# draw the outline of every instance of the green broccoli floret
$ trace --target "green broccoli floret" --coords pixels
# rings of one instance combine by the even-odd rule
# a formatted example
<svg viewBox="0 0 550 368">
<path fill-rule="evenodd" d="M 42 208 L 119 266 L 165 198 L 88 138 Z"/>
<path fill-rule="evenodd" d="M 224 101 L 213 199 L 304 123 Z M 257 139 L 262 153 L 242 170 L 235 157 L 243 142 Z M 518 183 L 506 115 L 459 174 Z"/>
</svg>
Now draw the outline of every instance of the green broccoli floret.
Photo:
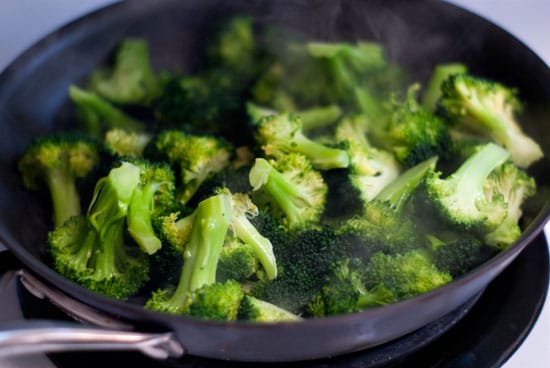
<svg viewBox="0 0 550 368">
<path fill-rule="evenodd" d="M 482 146 L 456 169 L 451 175 L 441 179 L 441 172 L 435 171 L 429 173 L 425 181 L 425 201 L 429 208 L 434 208 L 441 219 L 457 227 L 482 234 L 493 230 L 505 219 L 507 212 L 507 205 L 502 195 L 498 193 L 484 193 L 484 186 L 489 174 L 508 159 L 509 153 L 504 149 L 491 142 Z"/>
<path fill-rule="evenodd" d="M 146 104 L 154 98 L 158 92 L 158 83 L 150 65 L 148 44 L 145 39 L 129 38 L 122 41 L 118 47 L 115 58 L 114 66 L 107 68 L 103 68 L 93 71 L 89 79 L 89 89 L 104 98 L 118 104 Z"/>
<path fill-rule="evenodd" d="M 203 319 L 223 321 L 231 321 L 236 320 L 239 312 L 239 308 L 244 295 L 240 284 L 233 280 L 229 280 L 224 283 L 217 283 L 207 284 L 197 289 L 191 293 L 184 312 L 187 315 L 198 318 Z"/>
<path fill-rule="evenodd" d="M 261 323 L 272 323 L 289 322 L 302 321 L 301 317 L 275 305 L 246 294 L 241 302 L 238 314 L 238 319 L 243 320 Z"/>
<path fill-rule="evenodd" d="M 422 97 L 422 104 L 431 111 L 435 111 L 437 109 L 437 105 L 442 93 L 441 88 L 442 82 L 452 75 L 459 74 L 463 74 L 467 73 L 467 66 L 461 63 L 446 63 L 444 64 L 439 64 L 434 67 L 433 71 Z"/>
<path fill-rule="evenodd" d="M 249 245 L 235 238 L 233 238 L 228 241 L 226 240 L 219 259 L 217 271 L 217 280 L 222 281 L 230 280 L 230 279 L 242 282 L 252 277 L 258 270 L 258 260 L 253 248 Z"/>
<path fill-rule="evenodd" d="M 67 133 L 41 137 L 34 140 L 19 160 L 18 165 L 19 172 L 22 174 L 23 182 L 26 188 L 34 190 L 41 190 L 46 187 L 50 195 L 53 211 L 53 220 L 54 226 L 61 226 L 69 217 L 81 215 L 81 200 L 77 185 L 77 179 L 87 177 L 99 163 L 99 144 L 92 139 L 86 136 L 74 133 Z"/>
<path fill-rule="evenodd" d="M 402 300 L 416 296 L 446 284 L 452 280 L 452 276 L 446 272 L 439 271 L 433 263 L 427 251 L 423 250 L 413 250 L 402 254 L 388 255 L 380 252 L 373 255 L 370 259 L 365 270 L 365 287 L 369 290 L 380 286 L 381 285 L 392 292 L 395 296 L 396 300 Z"/>
<path fill-rule="evenodd" d="M 179 192 L 177 195 L 179 201 L 183 204 L 187 203 L 193 196 L 203 182 L 211 176 L 227 167 L 230 163 L 230 159 L 232 154 L 232 148 L 230 144 L 222 139 L 209 136 L 201 136 L 189 134 L 182 131 L 174 130 L 166 130 L 159 133 L 154 139 L 152 143 L 155 154 L 162 160 L 167 160 L 172 166 L 176 168 L 176 174 L 180 176 Z"/>
<path fill-rule="evenodd" d="M 73 217 L 48 234 L 49 251 L 52 256 L 56 270 L 66 277 L 93 291 L 120 299 L 126 299 L 137 292 L 149 278 L 149 261 L 145 254 L 135 245 L 125 243 L 124 234 L 128 206 L 135 188 L 139 185 L 140 168 L 124 161 L 120 166 L 112 169 L 107 176 L 98 180 L 86 217 L 81 216 Z"/>
<path fill-rule="evenodd" d="M 289 154 L 274 162 L 269 162 L 262 158 L 257 158 L 249 174 L 249 180 L 254 191 L 260 191 L 256 198 L 260 197 L 257 202 L 264 208 L 268 208 L 268 212 L 274 216 L 281 219 L 284 224 L 290 228 L 302 228 L 317 223 L 325 207 L 327 187 L 321 175 L 312 168 L 308 160 L 300 154 Z"/>
<path fill-rule="evenodd" d="M 491 139 L 508 150 L 513 162 L 520 167 L 525 168 L 544 156 L 539 145 L 523 132 L 515 115 L 522 108 L 517 96 L 517 91 L 499 83 L 467 74 L 459 74 L 450 77 L 442 83 L 442 94 L 439 104 L 442 111 L 457 127 Z"/>
<path fill-rule="evenodd" d="M 113 155 L 121 157 L 142 157 L 145 148 L 152 138 L 151 134 L 144 132 L 128 131 L 117 128 L 106 131 L 104 138 L 104 144 L 107 150 Z"/>
<path fill-rule="evenodd" d="M 84 129 L 87 133 L 96 137 L 101 137 L 103 133 L 111 129 L 116 128 L 122 129 L 127 131 L 142 132 L 145 128 L 145 124 L 132 117 L 103 98 L 93 92 L 85 90 L 73 85 L 69 86 L 69 96 L 77 111 L 78 117 Z"/>
<path fill-rule="evenodd" d="M 382 190 L 370 201 L 365 204 L 363 214 L 347 221 L 339 227 L 338 233 L 342 238 L 342 242 L 348 245 L 354 254 L 360 257 L 367 257 L 376 252 L 383 252 L 387 254 L 398 254 L 416 248 L 421 244 L 420 233 L 412 216 L 405 211 L 405 206 L 429 172 L 435 168 L 436 157 L 423 162 L 404 172 Z"/>
<path fill-rule="evenodd" d="M 489 245 L 500 249 L 504 249 L 508 247 L 520 237 L 522 232 L 519 222 L 522 215 L 522 205 L 526 199 L 536 194 L 536 184 L 534 178 L 530 176 L 511 162 L 507 162 L 493 170 L 484 184 L 484 191 L 487 197 L 502 195 L 503 198 L 507 205 L 507 214 L 503 221 L 491 232 L 484 234 L 484 241 Z"/>
<path fill-rule="evenodd" d="M 346 168 L 349 164 L 349 158 L 347 152 L 341 149 L 328 147 L 313 141 L 305 136 L 302 132 L 302 124 L 300 118 L 296 116 L 285 114 L 266 116 L 258 122 L 257 139 L 266 155 L 270 157 L 280 158 L 292 153 L 299 153 L 307 157 L 315 168 L 324 170 L 338 168 Z"/>
<path fill-rule="evenodd" d="M 416 98 L 416 94 L 420 86 L 416 83 L 409 88 L 406 99 L 401 102 L 396 102 L 387 120 L 378 120 L 378 124 L 371 124 L 370 134 L 374 143 L 394 153 L 399 162 L 408 167 L 413 166 L 431 157 L 443 154 L 451 142 L 446 122 L 418 103 Z"/>
<path fill-rule="evenodd" d="M 184 313 L 188 307 L 192 292 L 206 285 L 215 284 L 217 267 L 222 248 L 231 222 L 231 203 L 230 196 L 223 194 L 218 194 L 200 202 L 193 214 L 193 220 L 187 244 L 185 244 L 182 255 L 184 261 L 176 290 L 166 289 L 160 289 L 154 292 L 144 306 L 149 309 L 178 314 Z"/>
<path fill-rule="evenodd" d="M 132 159 L 132 164 L 140 168 L 140 178 L 139 185 L 135 188 L 129 203 L 127 218 L 127 227 L 129 233 L 143 251 L 150 255 L 155 253 L 161 248 L 162 244 L 161 240 L 157 235 L 153 227 L 153 218 L 159 215 L 165 209 L 171 206 L 174 200 L 175 180 L 174 174 L 169 165 L 165 163 L 157 162 L 153 162 L 143 159 Z"/>
<path fill-rule="evenodd" d="M 335 134 L 336 139 L 347 143 L 347 151 L 350 157 L 349 176 L 350 182 L 357 190 L 362 201 L 365 203 L 373 199 L 382 189 L 399 176 L 402 169 L 392 153 L 373 147 L 370 143 L 366 135 L 368 128 L 368 124 L 365 117 L 361 116 L 346 117 L 337 127 Z"/>
</svg>

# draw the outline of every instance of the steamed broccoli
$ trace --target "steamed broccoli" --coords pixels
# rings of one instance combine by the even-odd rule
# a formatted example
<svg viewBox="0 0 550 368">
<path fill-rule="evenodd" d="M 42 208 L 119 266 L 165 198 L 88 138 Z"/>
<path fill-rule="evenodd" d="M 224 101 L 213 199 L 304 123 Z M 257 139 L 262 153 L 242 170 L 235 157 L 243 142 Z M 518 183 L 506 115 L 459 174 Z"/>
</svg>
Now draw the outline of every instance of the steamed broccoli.
<svg viewBox="0 0 550 368">
<path fill-rule="evenodd" d="M 130 163 L 122 162 L 120 166 L 112 169 L 109 174 L 98 181 L 95 189 L 93 198 L 88 208 L 86 216 L 72 217 L 61 226 L 49 233 L 48 238 L 49 250 L 54 262 L 55 269 L 66 277 L 93 291 L 120 299 L 126 299 L 137 292 L 149 278 L 149 261 L 145 254 L 134 244 L 127 244 L 124 237 L 128 208 L 134 191 L 139 184 L 140 168 Z"/>
<path fill-rule="evenodd" d="M 271 303 L 261 300 L 250 295 L 245 295 L 241 302 L 238 313 L 238 319 L 261 323 L 272 323 L 301 321 L 303 319 L 297 315 L 290 312 Z"/>
<path fill-rule="evenodd" d="M 239 312 L 239 308 L 241 304 L 244 294 L 239 283 L 233 280 L 229 280 L 223 283 L 216 283 L 206 284 L 193 291 L 188 298 L 184 313 L 190 316 L 202 319 L 225 321 L 231 321 L 236 320 Z"/>
<path fill-rule="evenodd" d="M 434 67 L 433 71 L 422 97 L 422 104 L 431 111 L 435 111 L 437 109 L 437 105 L 442 93 L 441 88 L 442 82 L 452 75 L 467 73 L 467 66 L 461 63 L 447 63 L 445 64 L 439 64 Z"/>
<path fill-rule="evenodd" d="M 254 191 L 260 192 L 253 198 L 258 198 L 259 204 L 268 209 L 269 213 L 280 219 L 290 228 L 303 228 L 318 221 L 324 209 L 326 199 L 327 187 L 321 175 L 311 167 L 310 163 L 304 156 L 297 154 L 289 154 L 274 162 L 269 162 L 261 157 L 257 159 L 249 174 L 250 183 Z"/>
<path fill-rule="evenodd" d="M 26 188 L 36 190 L 46 187 L 50 194 L 53 211 L 53 222 L 56 227 L 62 225 L 69 217 L 81 215 L 81 200 L 79 191 L 77 187 L 77 179 L 88 176 L 99 163 L 99 144 L 92 139 L 78 133 L 66 133 L 40 137 L 32 142 L 18 162 L 18 168 Z"/>
<path fill-rule="evenodd" d="M 231 279 L 242 282 L 252 277 L 258 270 L 258 260 L 252 246 L 236 238 L 231 239 L 226 241 L 223 247 L 218 264 L 217 273 L 217 280 L 224 281 Z"/>
<path fill-rule="evenodd" d="M 539 145 L 523 132 L 515 115 L 522 108 L 517 96 L 517 91 L 499 83 L 467 74 L 453 75 L 442 83 L 442 94 L 439 103 L 441 109 L 457 127 L 477 134 L 491 140 L 507 149 L 513 162 L 520 167 L 525 168 L 544 156 Z"/>
<path fill-rule="evenodd" d="M 144 132 L 128 131 L 114 127 L 106 132 L 104 138 L 104 144 L 107 150 L 113 155 L 121 157 L 142 157 L 145 148 L 152 138 L 152 134 Z"/>
</svg>

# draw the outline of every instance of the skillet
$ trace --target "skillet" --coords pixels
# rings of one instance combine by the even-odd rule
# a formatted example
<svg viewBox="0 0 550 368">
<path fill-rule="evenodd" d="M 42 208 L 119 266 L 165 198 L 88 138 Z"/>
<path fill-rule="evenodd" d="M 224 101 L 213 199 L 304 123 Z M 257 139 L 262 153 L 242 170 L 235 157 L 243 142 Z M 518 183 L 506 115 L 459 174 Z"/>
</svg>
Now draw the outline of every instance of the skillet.
<svg viewBox="0 0 550 368">
<path fill-rule="evenodd" d="M 197 63 L 193 51 L 202 41 L 202 30 L 214 20 L 232 13 L 249 13 L 261 24 L 275 24 L 299 31 L 311 38 L 327 40 L 369 39 L 383 43 L 390 59 L 406 67 L 419 81 L 425 81 L 435 63 L 459 60 L 466 63 L 472 72 L 517 87 L 527 106 L 522 122 L 527 133 L 536 138 L 547 154 L 550 136 L 544 121 L 550 117 L 550 70 L 540 59 L 513 37 L 489 23 L 469 13 L 439 1 L 232 1 L 183 1 L 167 0 L 155 2 L 136 1 L 116 4 L 72 23 L 44 39 L 21 56 L 0 77 L 0 123 L 3 128 L 0 147 L 0 240 L 38 278 L 85 304 L 129 322 L 145 331 L 155 330 L 172 331 L 188 353 L 213 358 L 249 361 L 285 361 L 310 359 L 346 353 L 378 345 L 417 329 L 457 308 L 484 289 L 540 232 L 548 218 L 547 175 L 548 163 L 545 159 L 530 169 L 538 181 L 540 197 L 526 211 L 527 225 L 523 236 L 515 245 L 465 276 L 437 290 L 403 302 L 354 314 L 298 323 L 271 325 L 255 325 L 247 323 L 220 323 L 166 315 L 145 310 L 137 305 L 117 301 L 93 293 L 63 278 L 48 267 L 44 251 L 45 236 L 49 228 L 49 209 L 39 198 L 23 189 L 14 162 L 34 136 L 72 126 L 72 112 L 67 106 L 67 86 L 84 78 L 95 66 L 105 61 L 121 39 L 128 36 L 145 37 L 150 42 L 155 68 L 162 69 Z"/>
</svg>

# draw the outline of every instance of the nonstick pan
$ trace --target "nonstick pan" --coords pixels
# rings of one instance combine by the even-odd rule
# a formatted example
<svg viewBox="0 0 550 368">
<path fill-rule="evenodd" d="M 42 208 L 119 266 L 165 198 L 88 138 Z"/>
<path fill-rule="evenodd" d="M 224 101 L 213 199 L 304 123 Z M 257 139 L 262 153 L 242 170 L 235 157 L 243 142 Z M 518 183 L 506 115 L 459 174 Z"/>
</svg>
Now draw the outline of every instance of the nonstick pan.
<svg viewBox="0 0 550 368">
<path fill-rule="evenodd" d="M 406 1 L 238 0 L 229 2 L 220 0 L 165 0 L 161 1 L 132 1 L 116 4 L 91 14 L 68 25 L 45 38 L 22 55 L 0 75 L 0 171 L 0 240 L 38 280 L 59 290 L 83 304 L 107 314 L 141 331 L 171 331 L 188 354 L 222 359 L 248 361 L 291 361 L 333 356 L 376 346 L 404 335 L 442 317 L 478 295 L 541 231 L 549 216 L 548 180 L 548 159 L 543 159 L 529 169 L 539 183 L 538 195 L 525 210 L 525 232 L 516 244 L 466 275 L 443 287 L 412 299 L 354 314 L 286 324 L 221 323 L 146 311 L 140 305 L 114 300 L 91 292 L 62 277 L 49 267 L 44 249 L 46 235 L 51 226 L 49 207 L 39 197 L 24 190 L 15 166 L 16 160 L 34 137 L 56 130 L 66 129 L 74 124 L 74 115 L 68 104 L 67 89 L 70 84 L 80 82 L 94 67 L 106 61 L 121 39 L 130 36 L 146 38 L 150 43 L 154 65 L 158 70 L 197 64 L 196 50 L 204 41 L 204 31 L 216 20 L 232 14 L 249 13 L 259 25 L 272 24 L 298 32 L 308 38 L 322 40 L 372 40 L 383 44 L 390 60 L 406 67 L 418 81 L 425 82 L 436 63 L 462 61 L 475 74 L 494 79 L 517 88 L 527 105 L 521 119 L 526 132 L 537 139 L 547 156 L 550 146 L 550 70 L 533 52 L 504 31 L 477 16 L 441 1 Z"/>
</svg>

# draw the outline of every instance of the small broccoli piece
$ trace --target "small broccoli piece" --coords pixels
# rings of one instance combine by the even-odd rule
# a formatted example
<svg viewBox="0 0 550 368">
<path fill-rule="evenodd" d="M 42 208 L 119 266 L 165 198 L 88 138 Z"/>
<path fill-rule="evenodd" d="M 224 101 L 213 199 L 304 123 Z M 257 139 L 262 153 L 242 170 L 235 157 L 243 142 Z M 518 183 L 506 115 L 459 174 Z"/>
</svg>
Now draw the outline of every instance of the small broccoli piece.
<svg viewBox="0 0 550 368">
<path fill-rule="evenodd" d="M 272 323 L 287 322 L 302 321 L 301 317 L 275 305 L 246 294 L 241 302 L 241 304 L 239 308 L 238 319 L 261 323 Z"/>
<path fill-rule="evenodd" d="M 77 185 L 77 179 L 87 177 L 99 163 L 99 145 L 92 139 L 86 136 L 74 133 L 56 134 L 35 139 L 20 158 L 18 164 L 18 169 L 22 176 L 25 187 L 34 190 L 41 190 L 44 186 L 50 194 L 53 211 L 53 220 L 54 226 L 61 226 L 69 217 L 81 215 L 81 200 Z"/>
<path fill-rule="evenodd" d="M 311 167 L 310 163 L 304 156 L 297 154 L 289 154 L 275 162 L 269 162 L 262 158 L 257 158 L 249 174 L 249 180 L 254 191 L 259 191 L 259 204 L 266 203 L 263 208 L 267 207 L 272 215 L 281 219 L 284 224 L 290 228 L 302 228 L 318 222 L 323 212 L 326 200 L 327 187 L 321 175 Z"/>
<path fill-rule="evenodd" d="M 130 162 L 140 168 L 140 180 L 139 185 L 135 188 L 129 203 L 127 218 L 127 227 L 129 233 L 143 251 L 150 255 L 155 253 L 161 248 L 162 244 L 161 239 L 157 236 L 153 226 L 153 218 L 157 216 L 165 209 L 172 205 L 174 200 L 175 180 L 174 174 L 169 165 L 164 163 L 157 162 L 153 162 L 143 159 L 135 159 Z"/>
<path fill-rule="evenodd" d="M 231 220 L 231 207 L 230 196 L 223 194 L 218 194 L 200 202 L 193 214 L 193 220 L 188 241 L 184 247 L 182 256 L 184 260 L 176 290 L 166 289 L 160 289 L 154 292 L 144 306 L 149 309 L 176 314 L 184 313 L 188 307 L 192 292 L 206 285 L 215 284 L 217 266 Z"/>
<path fill-rule="evenodd" d="M 433 156 L 440 155 L 445 152 L 450 143 L 450 135 L 445 121 L 434 114 L 418 103 L 416 99 L 416 93 L 420 87 L 417 83 L 408 88 L 407 96 L 404 101 L 396 103 L 388 119 L 380 124 L 371 124 L 370 134 L 374 143 L 394 153 L 398 161 L 409 168 Z"/>
<path fill-rule="evenodd" d="M 147 104 L 158 92 L 158 84 L 151 67 L 149 57 L 149 48 L 146 40 L 133 38 L 129 38 L 122 41 L 117 50 L 114 65 L 109 68 L 104 68 L 96 70 L 92 73 L 89 79 L 89 89 L 104 98 L 118 104 Z"/>
<path fill-rule="evenodd" d="M 485 245 L 477 238 L 470 235 L 461 233 L 459 234 L 446 232 L 438 235 L 427 235 L 431 249 L 431 258 L 436 267 L 443 272 L 447 272 L 454 278 L 464 275 L 490 258 L 495 254 L 495 250 Z"/>
<path fill-rule="evenodd" d="M 508 159 L 509 153 L 504 149 L 491 142 L 482 146 L 464 162 L 450 175 L 445 178 L 441 178 L 441 172 L 431 171 L 425 181 L 426 203 L 445 221 L 459 228 L 481 233 L 493 231 L 505 218 L 507 213 L 507 206 L 502 195 L 497 193 L 484 193 L 484 186 L 489 174 Z"/>
<path fill-rule="evenodd" d="M 370 201 L 366 203 L 362 216 L 354 217 L 339 227 L 338 233 L 342 238 L 342 242 L 348 245 L 353 253 L 360 257 L 367 257 L 376 252 L 383 252 L 387 254 L 399 254 L 417 247 L 422 243 L 417 229 L 416 222 L 404 209 L 406 204 L 427 175 L 435 168 L 436 157 L 423 162 L 404 172 L 382 190 Z"/>
<path fill-rule="evenodd" d="M 461 63 L 447 63 L 445 64 L 439 64 L 434 67 L 432 74 L 424 92 L 422 98 L 422 104 L 431 111 L 435 111 L 437 109 L 437 105 L 442 93 L 441 90 L 441 86 L 442 82 L 452 75 L 459 74 L 463 74 L 467 73 L 467 66 Z"/>
<path fill-rule="evenodd" d="M 217 280 L 222 281 L 222 282 L 230 279 L 242 282 L 252 277 L 258 270 L 258 259 L 257 259 L 253 248 L 249 245 L 235 238 L 233 238 L 228 241 L 226 240 L 219 259 L 217 271 Z"/>
<path fill-rule="evenodd" d="M 84 129 L 87 133 L 96 137 L 101 137 L 105 131 L 115 128 L 123 129 L 127 131 L 142 132 L 146 128 L 144 123 L 135 119 L 127 114 L 122 110 L 116 107 L 108 101 L 93 92 L 87 91 L 71 84 L 69 88 L 69 95 L 71 100 L 75 106 L 77 111 L 78 117 Z"/>
<path fill-rule="evenodd" d="M 97 183 L 86 217 L 81 216 L 73 217 L 48 234 L 49 250 L 56 268 L 62 275 L 75 281 L 90 290 L 119 299 L 126 299 L 137 292 L 149 278 L 149 261 L 145 254 L 134 245 L 126 244 L 124 237 L 125 221 L 128 207 L 134 189 L 139 185 L 140 168 L 124 161 L 120 166 L 112 169 L 107 176 L 100 179 Z"/>
<path fill-rule="evenodd" d="M 266 116 L 258 122 L 257 138 L 267 156 L 271 157 L 280 158 L 292 153 L 300 153 L 307 157 L 315 168 L 324 170 L 338 168 L 346 168 L 349 164 L 349 158 L 346 152 L 341 149 L 328 147 L 313 141 L 306 137 L 302 132 L 302 124 L 299 117 L 286 114 L 280 114 L 278 115 Z"/>
<path fill-rule="evenodd" d="M 180 185 L 178 197 L 179 201 L 183 204 L 187 203 L 193 196 L 203 182 L 213 175 L 229 166 L 232 152 L 232 148 L 230 144 L 223 140 L 218 138 L 207 136 L 198 136 L 175 130 L 165 130 L 158 134 L 154 139 L 152 143 L 154 147 L 155 153 L 162 160 L 167 160 L 170 164 L 176 168 L 176 172 L 180 177 Z"/>
<path fill-rule="evenodd" d="M 193 291 L 187 302 L 187 306 L 184 313 L 190 316 L 203 319 L 223 321 L 231 321 L 236 320 L 239 312 L 239 307 L 243 298 L 244 294 L 239 283 L 233 280 L 229 280 L 224 283 L 217 283 L 207 284 Z"/>
<path fill-rule="evenodd" d="M 105 133 L 104 142 L 107 150 L 112 154 L 121 157 L 142 157 L 145 148 L 152 138 L 151 134 L 143 132 L 129 131 L 121 129 L 115 128 L 109 130 Z"/>
<path fill-rule="evenodd" d="M 335 136 L 338 141 L 342 141 L 347 143 L 347 151 L 350 157 L 349 178 L 352 185 L 358 190 L 361 200 L 365 203 L 373 199 L 382 189 L 399 176 L 401 168 L 392 153 L 373 147 L 370 143 L 366 135 L 368 123 L 363 116 L 353 116 L 345 119 L 337 126 Z"/>
<path fill-rule="evenodd" d="M 446 284 L 452 280 L 452 276 L 446 272 L 439 271 L 433 263 L 427 251 L 421 250 L 412 250 L 403 254 L 389 255 L 380 252 L 373 255 L 370 259 L 365 270 L 365 287 L 369 290 L 380 286 L 381 285 L 392 292 L 395 296 L 396 300 L 401 300 L 413 297 L 429 291 Z"/>
<path fill-rule="evenodd" d="M 522 232 L 519 224 L 522 214 L 522 205 L 526 199 L 536 194 L 536 184 L 534 178 L 529 176 L 526 172 L 520 169 L 511 162 L 507 162 L 493 170 L 487 179 L 484 185 L 484 191 L 487 197 L 502 195 L 507 205 L 507 214 L 503 221 L 491 232 L 484 234 L 484 241 L 489 245 L 500 249 L 504 249 L 508 247 L 520 237 Z"/>
<path fill-rule="evenodd" d="M 442 83 L 442 94 L 439 104 L 442 111 L 456 126 L 464 130 L 473 132 L 489 138 L 509 151 L 512 161 L 521 168 L 526 168 L 536 161 L 543 157 L 543 153 L 539 145 L 523 132 L 515 115 L 522 108 L 517 96 L 517 91 L 499 83 L 465 74 L 459 74 L 450 77 Z"/>
</svg>

